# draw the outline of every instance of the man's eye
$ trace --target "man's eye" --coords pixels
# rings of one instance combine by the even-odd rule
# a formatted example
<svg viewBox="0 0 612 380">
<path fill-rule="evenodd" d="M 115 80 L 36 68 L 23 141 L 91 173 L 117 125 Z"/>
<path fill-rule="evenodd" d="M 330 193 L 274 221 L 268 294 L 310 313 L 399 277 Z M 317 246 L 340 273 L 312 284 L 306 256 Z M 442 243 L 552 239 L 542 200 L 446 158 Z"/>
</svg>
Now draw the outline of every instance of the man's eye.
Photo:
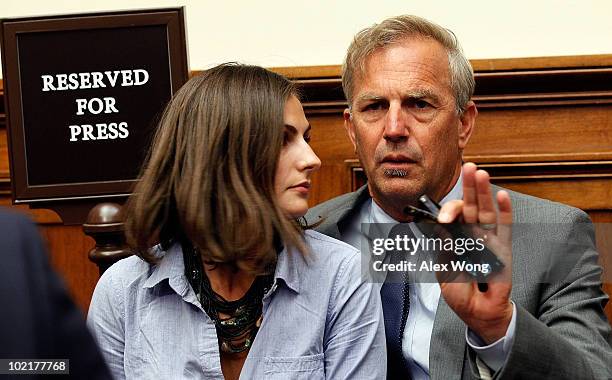
<svg viewBox="0 0 612 380">
<path fill-rule="evenodd" d="M 382 104 L 377 102 L 378 103 L 373 103 L 369 104 L 364 107 L 363 111 L 377 111 L 381 109 L 382 108 Z"/>
<path fill-rule="evenodd" d="M 423 100 L 417 100 L 413 102 L 415 103 L 414 104 L 415 108 L 422 109 L 429 107 L 430 105 L 429 103 Z"/>
<path fill-rule="evenodd" d="M 305 142 L 308 143 L 310 143 L 311 139 L 311 135 L 309 134 L 305 135 L 304 134 L 304 138 L 303 136 Z"/>
</svg>

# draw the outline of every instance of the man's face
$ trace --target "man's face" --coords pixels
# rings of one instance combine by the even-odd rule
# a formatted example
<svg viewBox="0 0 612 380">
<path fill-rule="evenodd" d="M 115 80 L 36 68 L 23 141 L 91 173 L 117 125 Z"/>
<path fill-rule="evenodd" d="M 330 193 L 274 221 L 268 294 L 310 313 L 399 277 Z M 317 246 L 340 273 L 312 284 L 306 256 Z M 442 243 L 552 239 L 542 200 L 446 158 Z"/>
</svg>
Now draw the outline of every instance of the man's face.
<svg viewBox="0 0 612 380">
<path fill-rule="evenodd" d="M 437 42 L 425 37 L 405 40 L 375 52 L 366 59 L 364 74 L 355 78 L 351 112 L 345 111 L 345 126 L 367 175 L 371 195 L 390 215 L 399 219 L 397 212 L 408 204 L 414 204 L 420 195 L 426 194 L 438 201 L 449 192 L 460 172 L 462 151 L 468 141 L 476 114 L 475 106 L 471 102 L 462 116 L 458 115 L 452 90 L 447 51 Z"/>
</svg>

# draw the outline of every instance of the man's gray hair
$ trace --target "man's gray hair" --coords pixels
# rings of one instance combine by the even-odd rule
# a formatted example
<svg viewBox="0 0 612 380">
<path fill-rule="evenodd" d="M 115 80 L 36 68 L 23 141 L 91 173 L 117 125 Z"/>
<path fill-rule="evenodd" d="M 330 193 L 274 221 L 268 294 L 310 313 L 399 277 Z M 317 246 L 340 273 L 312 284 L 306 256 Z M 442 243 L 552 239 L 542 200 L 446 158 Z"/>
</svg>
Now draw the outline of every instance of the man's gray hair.
<svg viewBox="0 0 612 380">
<path fill-rule="evenodd" d="M 353 98 L 353 87 L 355 83 L 355 78 L 365 73 L 365 60 L 377 50 L 402 41 L 407 38 L 431 38 L 440 43 L 447 50 L 451 82 L 451 87 L 455 97 L 457 112 L 461 115 L 474 92 L 475 84 L 473 70 L 469 61 L 465 56 L 457 39 L 453 32 L 421 17 L 410 15 L 402 15 L 387 19 L 357 33 L 348 49 L 342 69 L 342 86 L 350 108 Z"/>
</svg>

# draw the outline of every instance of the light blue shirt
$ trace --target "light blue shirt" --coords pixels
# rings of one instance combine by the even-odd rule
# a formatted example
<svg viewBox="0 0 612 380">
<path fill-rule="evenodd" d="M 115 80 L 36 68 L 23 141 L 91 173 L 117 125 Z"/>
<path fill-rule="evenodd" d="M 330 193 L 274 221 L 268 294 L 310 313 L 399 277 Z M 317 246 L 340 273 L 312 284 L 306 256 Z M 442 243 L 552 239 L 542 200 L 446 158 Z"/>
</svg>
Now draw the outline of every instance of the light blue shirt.
<svg viewBox="0 0 612 380">
<path fill-rule="evenodd" d="M 429 379 L 429 356 L 431 336 L 434 324 L 435 316 L 441 293 L 440 287 L 438 283 L 413 282 L 409 288 L 409 296 L 410 308 L 403 333 L 402 346 L 404 356 L 407 360 L 413 380 Z M 514 306 L 513 315 L 505 337 L 489 345 L 484 345 L 483 341 L 474 333 L 466 328 L 466 339 L 467 343 L 488 367 L 495 371 L 501 368 L 506 359 L 513 341 L 516 322 L 516 307 Z M 398 223 L 371 199 L 364 203 L 347 231 L 345 241 L 357 248 L 361 247 L 362 242 L 361 223 L 379 223 L 388 226 Z M 462 199 L 463 195 L 462 186 L 462 176 L 440 203 L 442 205 L 448 201 Z M 415 224 L 411 222 L 410 227 L 417 237 L 420 234 Z"/>
<path fill-rule="evenodd" d="M 240 379 L 386 379 L 386 348 L 381 304 L 378 288 L 361 275 L 360 253 L 351 246 L 311 230 L 305 232 L 305 240 L 311 252 L 305 258 L 298 252 L 280 252 L 276 268 L 274 284 L 263 300 L 263 322 L 245 361 Z M 223 379 L 217 335 L 213 322 L 202 309 L 184 274 L 184 264 L 180 245 L 174 245 L 167 251 L 157 250 L 162 260 L 156 265 L 151 265 L 134 256 L 120 261 L 106 271 L 96 286 L 88 314 L 88 323 L 115 378 L 122 379 Z"/>
</svg>

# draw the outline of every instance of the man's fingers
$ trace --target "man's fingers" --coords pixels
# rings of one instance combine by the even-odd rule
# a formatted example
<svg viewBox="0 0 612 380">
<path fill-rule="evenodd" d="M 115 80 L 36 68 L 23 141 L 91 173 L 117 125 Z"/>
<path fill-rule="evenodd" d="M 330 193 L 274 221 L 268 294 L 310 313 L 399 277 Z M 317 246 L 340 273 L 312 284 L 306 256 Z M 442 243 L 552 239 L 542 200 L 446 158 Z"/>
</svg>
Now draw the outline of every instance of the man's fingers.
<svg viewBox="0 0 612 380">
<path fill-rule="evenodd" d="M 475 173 L 478 207 L 478 218 L 477 222 L 487 224 L 493 224 L 497 222 L 497 217 L 492 194 L 489 174 L 483 170 L 479 170 Z"/>
<path fill-rule="evenodd" d="M 451 223 L 457 219 L 461 216 L 464 204 L 464 201 L 460 200 L 453 200 L 448 202 L 447 202 L 441 207 L 440 212 L 438 216 L 438 222 L 443 223 Z"/>
<path fill-rule="evenodd" d="M 477 223 L 478 219 L 478 199 L 476 179 L 477 166 L 473 163 L 467 163 L 463 165 L 463 198 L 464 202 L 463 209 L 463 218 L 466 223 Z"/>
<path fill-rule="evenodd" d="M 498 218 L 497 233 L 498 237 L 504 241 L 511 241 L 512 217 L 512 209 L 511 204 L 510 197 L 507 191 L 501 190 L 496 195 L 499 211 Z"/>
</svg>

